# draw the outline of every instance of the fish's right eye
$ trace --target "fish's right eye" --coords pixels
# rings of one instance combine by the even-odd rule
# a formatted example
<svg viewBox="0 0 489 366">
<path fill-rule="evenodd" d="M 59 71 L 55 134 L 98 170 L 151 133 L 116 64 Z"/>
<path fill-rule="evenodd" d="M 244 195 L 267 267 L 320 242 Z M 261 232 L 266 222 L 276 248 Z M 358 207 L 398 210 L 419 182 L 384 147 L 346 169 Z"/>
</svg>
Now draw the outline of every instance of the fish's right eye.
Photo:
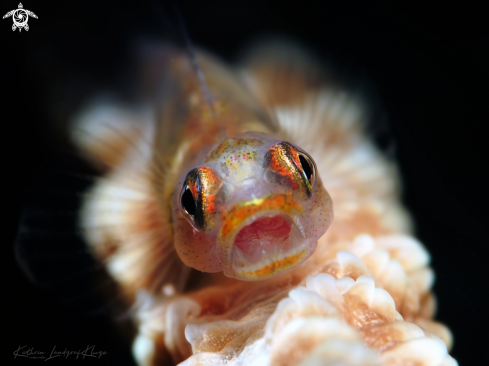
<svg viewBox="0 0 489 366">
<path fill-rule="evenodd" d="M 199 167 L 191 170 L 186 177 L 180 195 L 180 208 L 185 217 L 196 231 L 203 231 L 212 229 L 215 221 L 216 211 L 216 195 L 222 185 L 222 181 L 218 177 L 213 170 L 207 167 Z"/>
<path fill-rule="evenodd" d="M 196 212 L 196 203 L 191 191 L 187 186 L 186 188 L 181 196 L 181 205 L 182 207 L 189 215 L 194 216 Z"/>
</svg>

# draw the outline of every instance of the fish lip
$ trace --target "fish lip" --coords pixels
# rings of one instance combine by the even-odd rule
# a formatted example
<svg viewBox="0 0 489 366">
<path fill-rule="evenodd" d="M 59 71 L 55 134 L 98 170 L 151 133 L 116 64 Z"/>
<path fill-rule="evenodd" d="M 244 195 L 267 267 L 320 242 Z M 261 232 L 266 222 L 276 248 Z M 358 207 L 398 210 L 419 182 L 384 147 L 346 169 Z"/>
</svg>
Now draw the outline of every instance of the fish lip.
<svg viewBox="0 0 489 366">
<path fill-rule="evenodd" d="M 232 277 L 242 280 L 251 281 L 263 280 L 266 279 L 271 278 L 286 272 L 303 262 L 315 251 L 313 250 L 308 250 L 307 246 L 302 245 L 293 250 L 281 254 L 273 259 L 259 265 L 251 265 L 235 270 Z M 314 242 L 314 249 L 317 244 L 317 239 Z"/>
<path fill-rule="evenodd" d="M 252 281 L 261 280 L 273 277 L 288 271 L 304 261 L 314 252 L 318 241 L 314 238 L 307 238 L 300 229 L 296 222 L 300 222 L 300 218 L 284 215 L 280 215 L 285 217 L 291 226 L 291 231 L 286 243 L 290 245 L 290 240 L 298 241 L 287 251 L 280 250 L 268 254 L 268 258 L 262 258 L 259 263 L 249 263 L 243 266 L 233 266 L 233 277 L 241 280 Z M 241 250 L 237 247 L 233 246 L 233 253 L 235 254 Z M 299 238 L 293 234 L 295 229 L 300 234 Z M 260 217 L 258 217 L 254 220 L 258 220 Z M 261 217 L 268 217 L 266 215 Z"/>
<path fill-rule="evenodd" d="M 311 255 L 317 245 L 317 238 L 308 237 L 305 228 L 304 216 L 305 212 L 301 204 L 289 193 L 281 193 L 259 198 L 255 198 L 247 202 L 242 202 L 232 207 L 222 215 L 223 224 L 219 233 L 215 249 L 221 261 L 226 276 L 244 280 L 257 280 L 272 276 L 290 269 L 304 260 Z M 277 247 L 263 253 L 263 259 L 258 252 L 250 254 L 243 251 L 235 245 L 236 237 L 243 228 L 264 217 L 273 217 L 281 216 L 291 225 L 291 231 L 281 248 Z"/>
<path fill-rule="evenodd" d="M 292 217 L 292 220 L 297 221 L 293 216 L 298 216 L 304 213 L 302 207 L 291 194 L 279 194 L 252 200 L 236 205 L 222 215 L 224 222 L 219 234 L 220 241 L 225 242 L 229 242 L 229 236 L 235 238 L 236 234 L 245 226 L 250 224 L 257 219 L 262 217 L 280 215 L 287 217 Z M 273 205 L 279 201 L 279 205 Z M 303 227 L 300 223 L 298 227 Z M 282 207 L 278 207 L 281 203 Z"/>
<path fill-rule="evenodd" d="M 228 234 L 225 240 L 221 240 L 221 242 L 229 244 L 231 241 L 234 244 L 237 234 L 245 227 L 249 225 L 262 218 L 280 216 L 284 217 L 289 224 L 295 225 L 300 232 L 304 239 L 306 237 L 305 230 L 298 215 L 294 215 L 284 211 L 280 210 L 270 210 L 268 211 L 264 211 L 257 213 L 250 217 L 244 220 L 238 225 L 234 227 L 230 234 Z"/>
<path fill-rule="evenodd" d="M 225 256 L 228 258 L 229 267 L 224 269 L 224 275 L 242 280 L 251 281 L 260 280 L 276 276 L 289 270 L 301 263 L 313 253 L 317 244 L 317 240 L 312 238 L 308 238 L 305 232 L 300 215 L 296 215 L 280 210 L 271 210 L 258 213 L 245 220 L 230 233 L 225 242 L 227 248 Z M 274 217 L 281 216 L 291 225 L 291 233 L 295 230 L 300 236 L 300 242 L 287 251 L 274 253 L 271 258 L 259 262 L 261 263 L 250 263 L 241 267 L 236 267 L 232 258 L 239 252 L 244 253 L 235 244 L 236 237 L 243 228 L 264 217 Z M 310 246 L 312 240 L 314 241 L 312 250 Z M 293 240 L 292 238 L 286 240 Z"/>
<path fill-rule="evenodd" d="M 286 219 L 286 220 L 291 226 L 294 225 L 299 231 L 304 239 L 306 238 L 305 232 L 299 216 L 295 215 L 279 210 L 272 210 L 268 211 L 264 211 L 257 213 L 251 217 L 243 221 L 240 225 L 236 227 L 226 241 L 229 242 L 232 238 L 233 245 L 239 232 L 247 226 L 252 224 L 256 221 L 262 218 L 280 216 Z"/>
<path fill-rule="evenodd" d="M 243 221 L 232 230 L 230 234 L 229 233 L 224 241 L 221 240 L 221 244 L 225 242 L 228 246 L 231 242 L 234 247 L 234 243 L 239 232 L 245 227 L 249 225 L 262 218 L 280 216 L 286 219 L 288 223 L 295 226 L 300 232 L 303 238 L 307 238 L 305 232 L 299 216 L 288 213 L 281 210 L 270 210 L 268 211 L 264 211 L 257 213 Z"/>
</svg>

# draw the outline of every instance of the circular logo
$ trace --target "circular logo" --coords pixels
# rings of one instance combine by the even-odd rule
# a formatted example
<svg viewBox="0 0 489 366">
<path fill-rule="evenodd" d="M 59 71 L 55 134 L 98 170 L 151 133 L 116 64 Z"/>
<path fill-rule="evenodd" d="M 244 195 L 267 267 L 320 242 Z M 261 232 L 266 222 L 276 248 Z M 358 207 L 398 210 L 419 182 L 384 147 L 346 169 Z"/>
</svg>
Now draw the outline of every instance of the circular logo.
<svg viewBox="0 0 489 366">
<path fill-rule="evenodd" d="M 28 15 L 25 9 L 16 9 L 12 15 L 13 21 L 16 26 L 20 28 L 24 27 L 27 23 L 28 21 Z"/>
</svg>

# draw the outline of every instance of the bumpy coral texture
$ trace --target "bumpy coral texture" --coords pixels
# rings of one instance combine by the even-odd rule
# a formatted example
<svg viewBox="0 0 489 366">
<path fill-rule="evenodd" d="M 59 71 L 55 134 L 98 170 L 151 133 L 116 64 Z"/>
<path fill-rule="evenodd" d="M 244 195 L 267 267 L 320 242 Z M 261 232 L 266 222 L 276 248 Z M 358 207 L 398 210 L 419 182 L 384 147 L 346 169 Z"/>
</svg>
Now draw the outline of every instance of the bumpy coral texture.
<svg viewBox="0 0 489 366">
<path fill-rule="evenodd" d="M 432 295 L 428 292 L 433 280 L 432 272 L 427 266 L 429 257 L 419 242 L 407 236 L 386 236 L 374 238 L 367 235 L 360 235 L 352 242 L 341 243 L 330 249 L 335 255 L 318 273 L 305 279 L 276 305 L 277 301 L 283 294 L 284 288 L 260 291 L 262 299 L 255 291 L 245 291 L 241 286 L 235 300 L 237 304 L 246 304 L 245 309 L 235 308 L 233 303 L 227 305 L 231 310 L 220 315 L 207 314 L 205 298 L 231 299 L 224 288 L 216 288 L 192 299 L 187 297 L 177 297 L 163 309 L 165 321 L 161 324 L 166 330 L 167 346 L 174 344 L 174 351 L 185 355 L 185 350 L 177 350 L 183 328 L 186 339 L 191 345 L 193 355 L 182 364 L 189 365 L 199 364 L 272 365 L 319 365 L 327 360 L 332 365 L 457 365 L 456 361 L 448 355 L 447 350 L 451 344 L 451 335 L 447 328 L 431 320 L 433 309 Z M 255 297 L 251 303 L 241 300 Z M 148 318 L 161 318 L 152 313 Z M 147 329 L 142 333 L 151 334 L 151 329 Z M 153 323 L 155 333 L 159 326 Z M 139 343 L 145 343 L 140 335 Z"/>
<path fill-rule="evenodd" d="M 325 81 L 320 87 L 311 89 L 302 76 L 304 69 L 314 75 L 314 66 L 297 53 L 287 51 L 287 57 L 269 47 L 258 51 L 260 62 L 250 62 L 245 69 L 244 80 L 257 99 L 278 123 L 284 139 L 293 142 L 309 153 L 316 161 L 318 173 L 332 198 L 335 218 L 328 231 L 319 241 L 316 251 L 309 259 L 290 271 L 274 278 L 253 282 L 239 281 L 216 274 L 199 274 L 186 292 L 180 293 L 170 280 L 157 297 L 141 290 L 136 294 L 138 303 L 133 317 L 139 330 L 132 348 L 139 365 L 151 365 L 171 363 L 185 365 L 338 365 L 366 365 L 453 366 L 458 364 L 448 353 L 453 342 L 449 329 L 433 320 L 437 304 L 431 290 L 434 279 L 428 252 L 412 235 L 410 218 L 399 201 L 399 182 L 395 165 L 384 158 L 362 131 L 366 116 L 361 103 L 346 92 L 339 92 Z M 124 231 L 141 222 L 151 223 L 150 228 L 166 228 L 161 222 L 131 219 L 139 210 L 132 202 L 147 204 L 154 201 L 147 181 L 134 200 L 113 208 L 105 203 L 123 187 L 125 196 L 133 199 L 131 187 L 114 173 L 115 185 L 106 180 L 94 193 L 101 197 L 89 205 L 85 215 L 85 227 L 105 224 L 127 243 L 142 243 L 138 235 L 131 236 Z M 131 272 L 122 254 L 109 262 L 109 271 L 122 284 L 135 284 L 134 288 L 145 288 L 136 278 L 149 267 L 142 260 Z M 144 175 L 128 169 L 132 181 Z M 161 240 L 152 240 L 150 248 L 160 248 Z M 148 250 L 149 246 L 131 245 L 138 250 Z M 103 239 L 88 237 L 89 241 L 96 243 Z M 143 227 L 140 231 L 149 236 L 149 228 Z M 144 169 L 146 162 L 137 163 L 138 168 Z M 151 218 L 154 211 L 147 210 Z M 158 268 L 173 268 L 167 265 Z"/>
<path fill-rule="evenodd" d="M 357 104 L 345 96 L 318 93 L 300 103 L 311 107 L 282 109 L 276 108 L 277 117 L 285 130 L 316 159 L 318 170 L 333 200 L 335 219 L 328 232 L 320 240 L 315 254 L 296 269 L 276 278 L 252 283 L 240 281 L 212 281 L 213 285 L 185 294 L 176 294 L 153 306 L 149 304 L 138 313 L 139 333 L 134 344 L 134 354 L 141 364 L 157 364 L 158 349 L 165 349 L 174 362 L 187 366 L 194 365 L 373 365 L 452 366 L 458 363 L 448 354 L 453 338 L 447 327 L 432 320 L 436 309 L 436 302 L 431 290 L 434 279 L 428 252 L 411 234 L 410 218 L 399 202 L 396 167 L 381 156 L 368 139 L 353 127 L 361 119 L 356 113 Z M 319 119 L 341 119 L 340 123 L 328 125 L 330 136 L 337 134 L 343 138 L 338 142 L 332 138 L 329 143 L 303 138 L 294 129 L 313 130 L 320 124 Z M 336 118 L 328 105 L 340 105 L 343 112 Z M 310 118 L 303 118 L 300 110 L 317 110 Z"/>
<path fill-rule="evenodd" d="M 176 340 L 183 327 L 194 354 L 181 365 L 222 364 L 239 365 L 321 365 L 326 363 L 333 365 L 427 365 L 439 366 L 458 365 L 448 353 L 452 341 L 449 329 L 430 319 L 434 309 L 432 295 L 428 292 L 433 280 L 432 271 L 427 267 L 429 256 L 419 242 L 408 236 L 398 235 L 373 237 L 366 235 L 359 235 L 351 242 L 340 243 L 330 249 L 331 258 L 317 274 L 305 278 L 284 298 L 277 302 L 285 290 L 281 289 L 259 291 L 262 299 L 254 291 L 238 294 L 236 301 L 241 304 L 240 297 L 255 296 L 254 301 L 246 303 L 246 309 L 235 309 L 220 315 L 205 314 L 207 305 L 198 297 L 192 299 L 185 297 L 176 298 L 165 310 L 167 322 L 173 322 L 176 318 L 180 324 L 166 324 L 168 338 Z M 229 298 L 216 287 L 209 297 L 218 296 Z"/>
</svg>

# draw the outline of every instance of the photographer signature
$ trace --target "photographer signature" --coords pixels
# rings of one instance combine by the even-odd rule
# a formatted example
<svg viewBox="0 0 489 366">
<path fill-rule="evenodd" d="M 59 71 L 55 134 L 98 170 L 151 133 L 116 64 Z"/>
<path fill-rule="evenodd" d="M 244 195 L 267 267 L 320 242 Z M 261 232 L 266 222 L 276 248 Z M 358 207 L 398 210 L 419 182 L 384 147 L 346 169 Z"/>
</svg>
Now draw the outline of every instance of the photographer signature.
<svg viewBox="0 0 489 366">
<path fill-rule="evenodd" d="M 35 350 L 34 347 L 29 347 L 26 345 L 22 346 L 18 345 L 20 346 L 13 352 L 14 358 L 21 357 L 32 359 L 41 359 L 46 361 L 54 358 L 63 357 L 67 359 L 70 356 L 76 357 L 76 359 L 80 358 L 85 359 L 85 357 L 91 357 L 100 359 L 101 356 L 108 354 L 108 352 L 104 351 L 95 351 L 95 345 L 91 346 L 87 346 L 84 350 L 80 350 L 72 351 L 66 348 L 61 351 L 56 349 L 56 344 L 48 355 L 48 352 L 39 350 Z"/>
</svg>

